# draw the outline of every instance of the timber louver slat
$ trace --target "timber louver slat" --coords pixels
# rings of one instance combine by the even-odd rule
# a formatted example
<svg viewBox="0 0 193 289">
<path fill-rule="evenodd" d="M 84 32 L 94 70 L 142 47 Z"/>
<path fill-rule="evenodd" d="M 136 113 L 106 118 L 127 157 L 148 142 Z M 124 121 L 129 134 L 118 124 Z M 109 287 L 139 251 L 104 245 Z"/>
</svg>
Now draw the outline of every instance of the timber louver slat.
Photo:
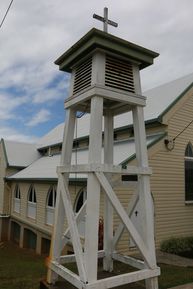
<svg viewBox="0 0 193 289">
<path fill-rule="evenodd" d="M 133 75 L 133 71 L 132 64 L 128 62 L 107 56 L 106 58 L 105 75 L 105 85 L 111 87 L 115 88 L 134 93 L 135 91 Z"/>
<path fill-rule="evenodd" d="M 90 86 L 91 84 L 92 66 L 92 58 L 90 57 L 87 61 L 82 64 L 81 64 L 76 68 L 75 75 L 73 91 L 74 94 L 79 92 L 84 89 Z"/>
</svg>

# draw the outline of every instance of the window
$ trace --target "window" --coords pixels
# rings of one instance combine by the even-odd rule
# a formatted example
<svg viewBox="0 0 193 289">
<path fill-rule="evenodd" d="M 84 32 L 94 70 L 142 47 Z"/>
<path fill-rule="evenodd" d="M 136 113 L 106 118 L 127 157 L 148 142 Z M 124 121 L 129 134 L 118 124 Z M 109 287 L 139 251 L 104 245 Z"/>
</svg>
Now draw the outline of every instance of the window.
<svg viewBox="0 0 193 289">
<path fill-rule="evenodd" d="M 74 206 L 74 211 L 77 213 L 81 208 L 86 199 L 87 195 L 86 189 L 84 188 L 80 190 L 77 195 Z"/>
<path fill-rule="evenodd" d="M 31 185 L 29 189 L 28 196 L 28 203 L 27 216 L 34 219 L 36 218 L 36 193 L 35 189 L 33 185 Z"/>
<path fill-rule="evenodd" d="M 185 169 L 185 201 L 193 201 L 193 152 L 192 143 L 191 145 L 190 141 L 186 147 L 185 154 L 185 161 L 184 165 Z"/>
<path fill-rule="evenodd" d="M 46 206 L 46 224 L 53 225 L 54 221 L 54 211 L 56 200 L 56 188 L 55 186 L 51 186 L 49 189 L 47 197 Z"/>
<path fill-rule="evenodd" d="M 18 184 L 16 184 L 14 192 L 14 211 L 18 213 L 20 213 L 20 204 L 21 200 L 20 200 L 21 198 L 20 189 Z"/>
</svg>

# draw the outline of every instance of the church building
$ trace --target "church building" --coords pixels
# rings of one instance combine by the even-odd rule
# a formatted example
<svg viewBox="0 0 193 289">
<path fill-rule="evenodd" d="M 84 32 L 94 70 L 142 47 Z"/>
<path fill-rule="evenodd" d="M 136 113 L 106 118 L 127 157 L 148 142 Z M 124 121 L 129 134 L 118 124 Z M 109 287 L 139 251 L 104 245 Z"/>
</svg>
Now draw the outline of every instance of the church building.
<svg viewBox="0 0 193 289">
<path fill-rule="evenodd" d="M 171 237 L 192 236 L 193 218 L 193 132 L 193 73 L 142 93 L 147 97 L 147 104 L 144 108 L 149 164 L 152 169 L 151 182 L 152 204 L 154 208 L 155 220 L 155 237 L 156 247 L 159 248 L 161 242 Z M 57 176 L 56 169 L 59 164 L 63 138 L 64 122 L 56 127 L 43 137 L 35 144 L 22 143 L 1 139 L 0 146 L 0 241 L 11 240 L 21 247 L 33 249 L 39 254 L 48 253 L 54 220 L 54 212 L 56 196 Z M 135 153 L 133 123 L 131 113 L 126 113 L 115 117 L 114 132 L 114 162 L 124 167 L 128 164 L 136 164 Z M 89 113 L 76 120 L 76 128 L 74 139 L 72 159 L 74 164 L 86 163 L 88 159 L 89 127 Z M 75 213 L 78 212 L 87 196 L 86 188 L 87 176 L 79 173 L 70 175 L 70 190 Z M 115 178 L 113 186 L 123 205 L 127 207 L 126 197 L 135 189 L 138 175 L 122 176 Z M 133 248 L 134 244 L 126 232 L 118 249 L 123 252 Z M 139 209 L 136 205 L 131 217 L 132 222 L 138 227 Z M 84 217 L 78 224 L 80 234 L 84 235 Z M 114 222 L 116 228 L 119 221 L 115 215 Z M 128 192 L 127 185 L 129 181 L 131 188 Z"/>
</svg>

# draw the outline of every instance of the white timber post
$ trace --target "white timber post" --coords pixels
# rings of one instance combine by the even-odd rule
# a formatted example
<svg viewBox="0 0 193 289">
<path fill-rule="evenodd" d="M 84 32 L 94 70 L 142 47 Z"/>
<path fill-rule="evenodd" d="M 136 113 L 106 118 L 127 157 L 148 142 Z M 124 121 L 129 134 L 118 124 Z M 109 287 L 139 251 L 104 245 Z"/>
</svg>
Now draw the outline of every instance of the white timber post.
<svg viewBox="0 0 193 289">
<path fill-rule="evenodd" d="M 64 206 L 59 183 L 58 182 L 57 192 L 56 205 L 55 210 L 55 214 L 54 229 L 51 242 L 50 259 L 50 261 L 55 261 L 59 262 L 60 257 L 62 249 L 63 242 L 62 237 L 63 237 L 64 225 L 65 213 Z M 67 109 L 66 112 L 66 116 L 64 132 L 62 150 L 60 165 L 69 165 L 71 162 L 71 160 L 73 144 L 74 133 L 76 113 L 75 110 L 71 109 Z M 52 272 L 51 270 L 48 270 L 47 279 L 48 284 L 54 283 L 57 279 L 57 274 Z M 68 180 L 69 174 L 65 174 L 66 183 Z"/>
<path fill-rule="evenodd" d="M 149 175 L 138 175 L 139 193 L 139 204 L 142 227 L 141 225 L 142 230 L 141 234 L 144 241 L 151 257 L 151 269 L 157 268 L 156 267 L 155 245 L 154 238 L 154 219 L 152 203 L 150 188 L 150 179 Z M 146 143 L 146 139 L 144 119 L 143 107 L 137 106 L 133 109 L 133 113 L 134 133 L 135 137 L 136 157 L 139 167 L 148 167 L 148 159 Z M 158 284 L 157 277 L 153 277 L 146 280 L 146 289 L 158 289 Z M 149 268 L 149 265 L 145 265 Z"/>
<path fill-rule="evenodd" d="M 103 235 L 104 241 L 104 246 L 105 256 L 103 260 L 103 269 L 111 272 L 113 269 L 112 249 L 113 233 L 113 208 L 106 194 L 105 193 L 104 200 L 104 237 Z M 114 137 L 113 128 L 114 126 L 113 121 L 113 117 L 112 113 L 109 109 L 104 117 L 104 163 L 107 164 L 113 164 L 113 143 Z M 107 177 L 111 178 L 111 174 L 107 174 Z"/>
<path fill-rule="evenodd" d="M 88 174 L 87 189 L 87 200 L 86 213 L 85 236 L 85 264 L 86 274 L 89 282 L 95 281 L 97 280 L 98 250 L 98 227 L 99 221 L 100 199 L 100 190 L 101 192 L 100 184 L 93 172 Z M 89 149 L 89 164 L 101 164 L 102 146 L 102 128 L 103 106 L 103 97 L 94 96 L 91 100 L 90 128 Z"/>
</svg>

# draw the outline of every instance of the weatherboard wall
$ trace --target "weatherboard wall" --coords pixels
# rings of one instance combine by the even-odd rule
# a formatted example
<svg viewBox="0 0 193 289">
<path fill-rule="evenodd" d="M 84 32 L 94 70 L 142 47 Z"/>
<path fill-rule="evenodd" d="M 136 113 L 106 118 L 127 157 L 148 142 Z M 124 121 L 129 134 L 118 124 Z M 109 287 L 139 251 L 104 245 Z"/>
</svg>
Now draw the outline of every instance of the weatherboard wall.
<svg viewBox="0 0 193 289">
<path fill-rule="evenodd" d="M 193 89 L 190 89 L 168 113 L 163 119 L 167 120 L 168 126 L 168 135 L 171 139 L 175 137 L 180 133 L 181 133 L 176 139 L 174 149 L 171 151 L 166 150 L 163 146 L 150 160 L 150 164 L 153 168 L 153 174 L 151 180 L 151 187 L 154 194 L 156 205 L 156 236 L 158 246 L 159 242 L 172 236 L 176 237 L 183 236 L 193 236 L 193 202 L 185 203 L 185 184 L 184 159 L 186 147 L 189 141 L 193 144 L 193 123 L 182 133 L 183 130 L 193 119 Z"/>
<path fill-rule="evenodd" d="M 54 185 L 50 183 L 42 183 L 40 182 L 34 183 L 34 187 L 36 192 L 36 201 L 37 199 L 36 208 L 36 218 L 34 219 L 27 216 L 28 197 L 28 193 L 30 186 L 33 183 L 27 182 L 22 182 L 18 183 L 20 188 L 21 196 L 21 200 L 20 211 L 19 213 L 14 211 L 14 198 L 13 194 L 15 187 L 16 183 L 14 182 L 13 182 L 11 187 L 12 195 L 12 199 L 11 214 L 12 220 L 16 220 L 24 224 L 29 228 L 30 228 L 39 232 L 43 232 L 49 236 L 52 232 L 54 226 L 46 224 L 46 206 L 48 193 L 51 185 Z M 72 204 L 74 204 L 76 196 L 81 188 L 83 187 L 80 186 L 71 186 L 70 189 L 72 201 Z"/>
</svg>

